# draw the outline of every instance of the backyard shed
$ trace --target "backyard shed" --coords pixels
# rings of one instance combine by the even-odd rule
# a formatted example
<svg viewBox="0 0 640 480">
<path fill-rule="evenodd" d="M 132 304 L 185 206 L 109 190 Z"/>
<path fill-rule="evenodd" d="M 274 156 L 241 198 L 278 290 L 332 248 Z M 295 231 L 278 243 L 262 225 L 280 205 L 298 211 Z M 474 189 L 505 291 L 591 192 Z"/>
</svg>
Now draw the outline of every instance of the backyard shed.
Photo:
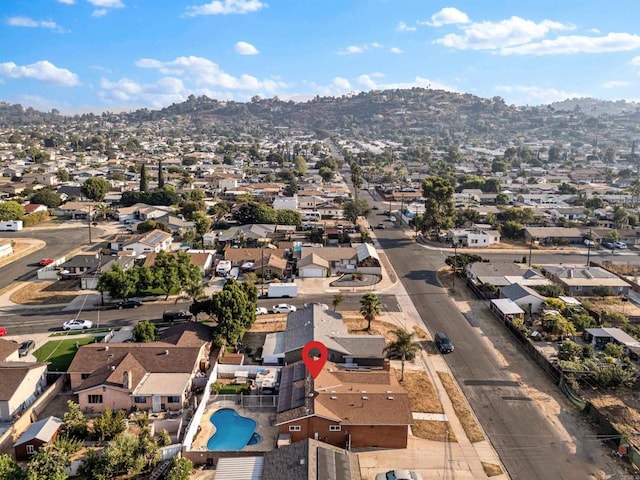
<svg viewBox="0 0 640 480">
<path fill-rule="evenodd" d="M 56 439 L 63 424 L 62 420 L 54 416 L 50 416 L 31 424 L 29 428 L 23 433 L 14 445 L 15 456 L 18 461 L 24 461 L 29 460 L 30 456 L 34 454 L 44 446 L 52 444 Z"/>
</svg>

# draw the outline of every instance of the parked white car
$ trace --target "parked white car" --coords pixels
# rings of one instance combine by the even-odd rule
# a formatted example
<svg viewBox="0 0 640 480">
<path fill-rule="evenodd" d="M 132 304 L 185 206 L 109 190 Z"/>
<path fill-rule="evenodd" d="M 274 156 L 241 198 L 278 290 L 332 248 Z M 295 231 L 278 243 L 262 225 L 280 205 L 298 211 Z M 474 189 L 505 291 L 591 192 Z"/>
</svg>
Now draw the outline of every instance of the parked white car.
<svg viewBox="0 0 640 480">
<path fill-rule="evenodd" d="M 586 238 L 585 238 L 583 242 L 585 243 L 583 244 L 589 247 L 593 247 L 595 246 L 595 242 L 593 240 Z"/>
<path fill-rule="evenodd" d="M 256 311 L 255 314 L 258 315 L 263 315 L 268 313 L 268 311 L 266 307 L 256 307 Z"/>
<path fill-rule="evenodd" d="M 278 304 L 273 306 L 273 309 L 272 309 L 274 313 L 289 313 L 294 312 L 298 309 L 294 306 L 289 304 Z"/>
<path fill-rule="evenodd" d="M 92 328 L 93 324 L 92 321 L 86 320 L 75 319 L 64 322 L 63 326 L 63 330 L 83 330 Z"/>
<path fill-rule="evenodd" d="M 626 243 L 618 241 L 617 240 L 614 244 L 614 247 L 620 249 L 626 249 L 627 247 Z"/>
<path fill-rule="evenodd" d="M 383 473 L 376 474 L 376 480 L 423 480 L 423 476 L 418 473 L 409 470 L 401 469 L 397 469 Z"/>
</svg>

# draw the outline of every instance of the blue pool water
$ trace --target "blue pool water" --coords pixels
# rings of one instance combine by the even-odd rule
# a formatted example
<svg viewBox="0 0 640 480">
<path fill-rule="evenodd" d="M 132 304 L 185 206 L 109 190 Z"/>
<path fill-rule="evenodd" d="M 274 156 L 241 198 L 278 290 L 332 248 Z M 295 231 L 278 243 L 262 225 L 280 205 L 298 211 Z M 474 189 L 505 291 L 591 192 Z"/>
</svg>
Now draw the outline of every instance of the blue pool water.
<svg viewBox="0 0 640 480">
<path fill-rule="evenodd" d="M 248 444 L 256 444 L 261 440 L 260 435 L 254 434 L 257 424 L 255 420 L 239 415 L 234 409 L 222 409 L 213 413 L 210 418 L 211 423 L 216 427 L 216 431 L 207 443 L 207 450 L 226 450 L 237 451 L 241 450 Z"/>
</svg>

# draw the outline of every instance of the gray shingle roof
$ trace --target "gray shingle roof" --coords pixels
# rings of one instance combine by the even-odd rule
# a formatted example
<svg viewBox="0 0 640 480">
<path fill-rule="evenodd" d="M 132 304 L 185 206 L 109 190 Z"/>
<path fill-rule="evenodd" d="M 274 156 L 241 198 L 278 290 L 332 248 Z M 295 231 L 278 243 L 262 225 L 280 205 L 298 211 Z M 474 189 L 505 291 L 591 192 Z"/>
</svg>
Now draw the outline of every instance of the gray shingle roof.
<svg viewBox="0 0 640 480">
<path fill-rule="evenodd" d="M 50 416 L 31 424 L 24 434 L 23 433 L 14 445 L 14 447 L 24 444 L 34 439 L 40 440 L 44 442 L 49 442 L 54 435 L 63 425 L 63 421 L 55 416 Z"/>
</svg>

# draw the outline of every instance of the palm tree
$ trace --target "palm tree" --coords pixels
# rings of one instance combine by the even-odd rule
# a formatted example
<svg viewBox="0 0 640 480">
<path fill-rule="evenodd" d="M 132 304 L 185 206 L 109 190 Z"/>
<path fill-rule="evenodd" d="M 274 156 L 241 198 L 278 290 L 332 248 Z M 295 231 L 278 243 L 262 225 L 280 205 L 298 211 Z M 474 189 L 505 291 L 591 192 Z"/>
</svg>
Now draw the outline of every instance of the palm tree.
<svg viewBox="0 0 640 480">
<path fill-rule="evenodd" d="M 108 204 L 104 203 L 102 203 L 95 206 L 95 210 L 96 216 L 102 219 L 102 220 L 106 220 L 108 215 L 110 214 L 112 210 L 112 206 Z"/>
<path fill-rule="evenodd" d="M 415 358 L 416 354 L 421 348 L 420 342 L 413 341 L 413 332 L 410 333 L 403 329 L 396 329 L 391 332 L 396 336 L 396 341 L 389 343 L 384 349 L 387 358 L 399 358 L 401 361 L 401 375 L 400 382 L 402 382 L 404 378 L 404 369 L 405 361 L 407 360 L 411 361 Z"/>
<path fill-rule="evenodd" d="M 335 311 L 336 311 L 338 306 L 344 301 L 344 295 L 340 294 L 335 294 L 337 295 L 334 295 L 332 303 L 334 310 Z"/>
<path fill-rule="evenodd" d="M 367 322 L 367 330 L 370 330 L 371 324 L 381 312 L 382 305 L 377 295 L 372 293 L 366 293 L 362 298 L 360 302 L 361 305 L 360 312 L 363 317 Z"/>
</svg>

